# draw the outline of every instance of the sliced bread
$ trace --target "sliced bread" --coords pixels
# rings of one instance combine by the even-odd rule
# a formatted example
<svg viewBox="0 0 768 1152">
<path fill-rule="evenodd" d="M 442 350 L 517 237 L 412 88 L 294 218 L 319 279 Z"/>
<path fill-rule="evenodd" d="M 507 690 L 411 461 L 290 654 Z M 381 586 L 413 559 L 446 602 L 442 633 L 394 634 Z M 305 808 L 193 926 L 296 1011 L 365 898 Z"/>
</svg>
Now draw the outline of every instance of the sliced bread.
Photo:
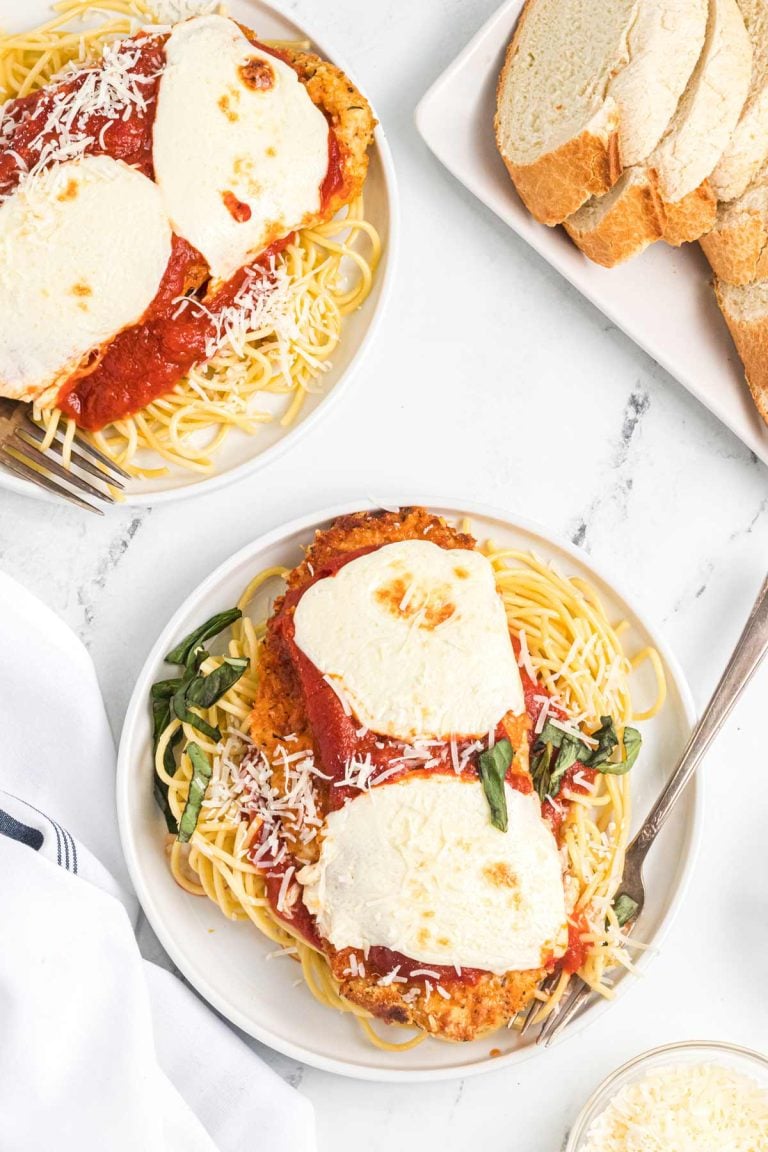
<svg viewBox="0 0 768 1152">
<path fill-rule="evenodd" d="M 565 229 L 587 256 L 608 268 L 633 256 L 661 237 L 675 245 L 698 239 L 714 225 L 718 202 L 707 180 L 731 136 L 746 100 L 752 65 L 752 46 L 736 0 L 710 0 L 706 40 L 702 53 L 669 126 L 662 139 L 643 165 L 627 170 L 607 195 L 589 201 L 565 222 Z"/>
<path fill-rule="evenodd" d="M 756 405 L 763 419 L 768 423 L 768 278 L 743 286 L 738 286 L 716 281 L 715 288 L 718 302 L 744 366 L 747 380 Z"/>
<path fill-rule="evenodd" d="M 768 277 L 768 167 L 764 167 L 742 195 L 732 201 L 720 203 L 712 230 L 700 239 L 700 244 L 716 276 L 724 282 L 739 285 Z"/>
<path fill-rule="evenodd" d="M 612 267 L 636 255 L 662 235 L 662 211 L 655 188 L 644 167 L 638 166 L 625 170 L 613 188 L 605 195 L 591 199 L 576 212 L 564 221 L 564 227 L 578 247 L 593 261 L 605 267 Z"/>
<path fill-rule="evenodd" d="M 644 161 L 665 132 L 703 48 L 707 22 L 708 0 L 527 0 L 508 52 L 497 87 L 496 143 L 520 196 L 535 217 L 550 226 L 561 222 L 589 199 L 610 190 L 623 169 Z"/>
<path fill-rule="evenodd" d="M 753 67 L 749 92 L 740 119 L 734 130 L 731 141 L 711 175 L 710 182 L 719 200 L 730 201 L 741 195 L 746 189 L 768 157 L 768 0 L 739 0 L 742 15 L 753 45 Z"/>
</svg>

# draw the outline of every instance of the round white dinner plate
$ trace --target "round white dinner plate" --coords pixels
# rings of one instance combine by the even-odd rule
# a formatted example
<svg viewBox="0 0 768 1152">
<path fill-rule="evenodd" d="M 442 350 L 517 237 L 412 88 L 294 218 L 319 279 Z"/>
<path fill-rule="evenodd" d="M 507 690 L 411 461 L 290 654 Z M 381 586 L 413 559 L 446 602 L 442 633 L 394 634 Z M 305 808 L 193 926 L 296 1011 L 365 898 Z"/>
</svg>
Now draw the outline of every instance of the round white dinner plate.
<svg viewBox="0 0 768 1152">
<path fill-rule="evenodd" d="M 383 252 L 370 295 L 360 309 L 344 318 L 341 339 L 329 370 L 321 376 L 322 391 L 308 396 L 295 422 L 288 428 L 280 427 L 279 418 L 262 426 L 253 437 L 233 429 L 215 458 L 217 470 L 209 477 L 169 465 L 169 474 L 163 477 L 131 480 L 126 487 L 125 504 L 146 505 L 175 500 L 221 488 L 258 470 L 277 458 L 320 421 L 341 398 L 374 338 L 391 290 L 396 260 L 399 218 L 397 189 L 391 151 L 379 124 L 369 156 L 369 168 L 364 188 L 366 217 L 376 228 L 382 240 Z M 315 52 L 334 63 L 354 80 L 354 71 L 346 66 L 322 37 L 262 0 L 229 0 L 228 13 L 267 39 L 307 39 Z M 14 31 L 33 27 L 50 18 L 50 0 L 0 0 L 0 27 Z M 54 498 L 43 489 L 0 468 L 0 488 L 50 501 Z M 355 81 L 365 94 L 365 85 Z"/>
<path fill-rule="evenodd" d="M 126 715 L 118 757 L 117 800 L 121 838 L 131 877 L 147 918 L 174 963 L 203 997 L 243 1031 L 285 1054 L 325 1070 L 371 1080 L 435 1080 L 499 1069 L 543 1051 L 507 1029 L 466 1045 L 428 1039 L 410 1051 L 395 1053 L 371 1047 L 352 1017 L 319 1004 L 300 981 L 300 969 L 289 957 L 266 958 L 276 947 L 248 923 L 227 921 L 211 901 L 185 893 L 172 879 L 164 850 L 165 822 L 154 801 L 148 692 L 153 682 L 170 674 L 162 656 L 182 637 L 213 614 L 235 604 L 253 575 L 269 566 L 298 564 L 316 529 L 326 527 L 335 516 L 361 509 L 358 503 L 307 516 L 262 536 L 222 564 L 179 608 L 155 644 L 141 672 Z M 452 522 L 469 517 L 475 537 L 533 551 L 550 560 L 565 574 L 584 577 L 597 587 L 612 621 L 627 619 L 631 625 L 624 639 L 630 653 L 651 643 L 661 654 L 668 682 L 667 702 L 658 716 L 642 725 L 643 753 L 633 773 L 635 828 L 665 783 L 685 743 L 694 720 L 693 702 L 681 671 L 662 638 L 585 555 L 528 521 L 511 520 L 482 507 L 449 507 L 422 502 Z M 646 869 L 647 902 L 635 934 L 657 950 L 684 893 L 694 861 L 701 822 L 701 779 L 693 780 L 651 852 Z M 281 588 L 276 581 L 251 605 L 250 615 L 263 619 Z M 608 1002 L 595 1002 L 566 1033 L 568 1037 L 608 1009 Z M 634 686 L 639 702 L 652 697 L 651 673 L 646 669 Z M 630 988 L 635 978 L 624 975 L 618 980 L 617 995 Z M 651 952 L 641 952 L 638 964 L 643 970 L 650 961 Z"/>
</svg>

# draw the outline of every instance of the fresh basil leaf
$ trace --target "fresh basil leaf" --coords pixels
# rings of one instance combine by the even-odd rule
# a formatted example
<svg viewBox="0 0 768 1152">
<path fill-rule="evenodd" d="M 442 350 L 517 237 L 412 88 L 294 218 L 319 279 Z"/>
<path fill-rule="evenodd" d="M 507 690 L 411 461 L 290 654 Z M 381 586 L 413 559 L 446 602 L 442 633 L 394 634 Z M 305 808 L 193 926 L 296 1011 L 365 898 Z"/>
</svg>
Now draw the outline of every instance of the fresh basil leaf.
<svg viewBox="0 0 768 1152">
<path fill-rule="evenodd" d="M 156 751 L 158 741 L 162 733 L 172 720 L 171 707 L 171 700 L 185 681 L 179 677 L 156 682 L 150 689 L 150 698 L 153 722 L 153 752 Z"/>
<path fill-rule="evenodd" d="M 203 708 L 210 708 L 242 677 L 249 665 L 249 660 L 245 658 L 226 658 L 222 664 L 208 675 L 198 677 L 191 682 L 186 694 L 187 704 Z"/>
<path fill-rule="evenodd" d="M 606 763 L 612 755 L 619 742 L 614 723 L 610 716 L 601 716 L 601 727 L 592 735 L 592 739 L 597 740 L 597 747 L 586 752 L 584 757 L 581 757 L 583 763 L 590 767 L 598 768 L 602 771 L 610 771 L 609 767 L 603 770 L 600 766 Z"/>
<path fill-rule="evenodd" d="M 499 741 L 492 747 L 481 753 L 478 759 L 479 775 L 491 815 L 491 823 L 502 832 L 506 832 L 508 827 L 508 818 L 504 783 L 507 772 L 514 758 L 514 753 L 510 741 L 506 738 Z"/>
<path fill-rule="evenodd" d="M 559 749 L 563 741 L 567 735 L 562 729 L 557 727 L 548 720 L 544 725 L 542 731 L 537 737 L 536 744 L 544 746 L 548 744 L 557 749 Z"/>
<path fill-rule="evenodd" d="M 626 894 L 620 894 L 614 901 L 613 908 L 619 927 L 625 926 L 628 922 L 634 918 L 639 906 L 636 901 Z"/>
<path fill-rule="evenodd" d="M 212 765 L 208 758 L 198 744 L 191 742 L 187 747 L 186 751 L 189 756 L 193 770 L 187 800 L 179 822 L 178 837 L 179 842 L 185 843 L 189 841 L 198 823 L 201 807 L 212 772 Z"/>
<path fill-rule="evenodd" d="M 168 830 L 175 835 L 178 831 L 178 824 L 171 808 L 168 796 L 169 789 L 167 784 L 154 772 L 153 787 L 154 797 L 164 816 Z M 166 745 L 163 756 L 163 765 L 167 774 L 172 777 L 177 769 L 174 750 L 183 735 L 179 728 L 170 739 Z"/>
<path fill-rule="evenodd" d="M 163 755 L 163 765 L 166 772 L 169 776 L 174 776 L 177 767 L 174 750 L 182 738 L 183 734 L 179 727 L 174 733 L 167 743 Z"/>
<path fill-rule="evenodd" d="M 186 697 L 190 684 L 185 682 L 172 698 L 171 707 L 172 714 L 182 723 L 188 724 L 213 741 L 218 742 L 221 738 L 220 728 L 211 726 L 205 720 L 188 709 Z"/>
<path fill-rule="evenodd" d="M 171 721 L 170 700 L 152 700 L 151 704 L 153 728 L 153 752 L 156 751 L 159 739 L 165 729 Z"/>
<path fill-rule="evenodd" d="M 642 738 L 639 732 L 633 728 L 625 728 L 623 736 L 624 750 L 625 754 L 623 759 L 618 761 L 610 761 L 597 765 L 597 770 L 604 774 L 623 775 L 631 769 L 638 757 L 642 742 Z"/>
<path fill-rule="evenodd" d="M 167 830 L 174 835 L 178 835 L 178 825 L 170 806 L 168 795 L 169 788 L 162 779 L 155 773 L 154 777 L 153 792 L 155 800 L 165 819 Z"/>
<path fill-rule="evenodd" d="M 583 744 L 575 738 L 566 736 L 560 747 L 555 766 L 551 773 L 546 794 L 553 798 L 560 790 L 565 773 L 578 761 Z"/>
<path fill-rule="evenodd" d="M 182 678 L 176 676 L 175 678 L 159 681 L 152 685 L 150 692 L 150 700 L 155 701 L 169 700 L 173 696 L 180 686 L 182 682 Z"/>
<path fill-rule="evenodd" d="M 241 618 L 242 614 L 239 608 L 234 608 L 215 615 L 187 636 L 165 656 L 166 663 L 178 665 L 184 665 L 193 651 L 207 640 L 217 635 L 237 620 Z"/>
<path fill-rule="evenodd" d="M 596 770 L 602 774 L 620 776 L 626 774 L 632 765 L 626 760 L 621 761 L 613 761 L 604 763 L 597 766 Z"/>
<path fill-rule="evenodd" d="M 185 663 L 185 671 L 184 676 L 188 679 L 195 676 L 203 663 L 208 656 L 208 652 L 203 645 L 197 645 L 190 650 Z"/>
<path fill-rule="evenodd" d="M 539 798 L 543 802 L 548 793 L 549 787 L 550 774 L 554 751 L 552 743 L 547 743 L 542 749 L 535 751 L 530 761 L 531 773 Z"/>
<path fill-rule="evenodd" d="M 639 731 L 631 726 L 624 729 L 622 737 L 622 741 L 625 753 L 625 761 L 627 771 L 633 767 L 639 755 L 642 744 L 642 737 Z"/>
</svg>

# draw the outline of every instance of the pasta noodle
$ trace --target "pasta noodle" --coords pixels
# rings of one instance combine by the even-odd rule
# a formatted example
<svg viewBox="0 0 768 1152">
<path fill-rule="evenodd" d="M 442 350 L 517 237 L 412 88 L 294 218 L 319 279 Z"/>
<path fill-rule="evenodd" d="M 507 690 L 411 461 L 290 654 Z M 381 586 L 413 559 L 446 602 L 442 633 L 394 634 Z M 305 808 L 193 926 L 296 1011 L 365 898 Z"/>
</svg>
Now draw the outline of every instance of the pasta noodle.
<svg viewBox="0 0 768 1152">
<path fill-rule="evenodd" d="M 175 387 L 132 416 L 117 421 L 89 435 L 96 447 L 130 474 L 142 478 L 162 477 L 172 466 L 205 475 L 215 471 L 217 455 L 232 432 L 252 436 L 276 420 L 285 429 L 295 422 L 308 396 L 323 391 L 323 378 L 341 338 L 344 318 L 365 303 L 383 250 L 377 231 L 364 215 L 363 195 L 359 196 L 335 219 L 301 231 L 275 259 L 277 318 L 267 316 L 264 326 L 238 339 L 225 339 L 212 359 L 195 367 Z M 163 18 L 165 12 L 144 0 L 101 0 L 96 6 L 84 0 L 63 0 L 53 5 L 54 17 L 41 27 L 21 33 L 0 35 L 0 101 L 28 95 L 51 81 L 71 62 L 97 62 L 104 45 Z M 63 457 L 67 464 L 76 424 L 57 409 L 34 406 L 33 415 L 47 432 L 41 448 L 46 449 L 61 428 L 66 432 Z M 179 19 L 184 5 L 166 6 Z"/>
<path fill-rule="evenodd" d="M 260 872 L 247 858 L 255 830 L 244 820 L 236 797 L 220 786 L 227 759 L 245 751 L 252 703 L 256 695 L 260 648 L 267 621 L 250 619 L 247 610 L 257 592 L 268 582 L 285 578 L 289 570 L 277 567 L 261 571 L 245 590 L 238 604 L 244 616 L 233 626 L 227 656 L 249 658 L 249 671 L 213 708 L 200 714 L 225 734 L 218 746 L 184 724 L 182 749 L 195 740 L 215 762 L 198 824 L 187 847 L 173 840 L 169 846 L 171 874 L 185 890 L 211 898 L 229 919 L 249 921 L 301 964 L 307 987 L 323 1004 L 354 1014 L 371 1042 L 388 1050 L 411 1047 L 425 1037 L 421 1032 L 399 1045 L 378 1035 L 364 1011 L 341 997 L 326 959 L 271 913 Z M 657 679 L 656 700 L 642 715 L 650 719 L 662 706 L 665 692 L 663 667 L 654 650 L 645 649 L 632 659 L 624 651 L 619 636 L 622 626 L 612 626 L 593 587 L 577 579 L 568 579 L 533 554 L 486 545 L 482 549 L 492 564 L 512 635 L 521 644 L 521 662 L 529 660 L 538 680 L 587 734 L 595 731 L 606 714 L 614 719 L 618 734 L 635 718 L 629 683 L 635 664 L 648 659 Z M 589 928 L 583 939 L 589 948 L 579 974 L 598 994 L 611 996 L 610 973 L 618 967 L 632 968 L 627 939 L 621 934 L 612 905 L 622 871 L 630 824 L 630 772 L 622 776 L 597 774 L 590 794 L 571 792 L 561 840 L 567 857 L 566 884 L 572 917 L 583 917 Z M 172 776 L 163 767 L 164 750 L 181 725 L 174 719 L 162 734 L 156 751 L 155 772 L 168 787 L 170 807 L 178 821 L 186 803 L 192 767 L 183 749 Z M 541 1018 L 553 1010 L 571 978 L 565 972 L 541 1005 Z M 200 670 L 205 674 L 219 665 L 224 657 L 210 657 Z"/>
</svg>

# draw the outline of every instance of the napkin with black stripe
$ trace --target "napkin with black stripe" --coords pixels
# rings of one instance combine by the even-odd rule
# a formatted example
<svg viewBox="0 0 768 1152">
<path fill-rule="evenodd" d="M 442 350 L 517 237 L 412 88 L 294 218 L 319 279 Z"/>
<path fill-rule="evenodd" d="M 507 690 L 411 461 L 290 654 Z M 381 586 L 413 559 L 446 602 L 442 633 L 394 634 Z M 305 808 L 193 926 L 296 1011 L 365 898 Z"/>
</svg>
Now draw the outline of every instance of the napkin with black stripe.
<svg viewBox="0 0 768 1152">
<path fill-rule="evenodd" d="M 315 1152 L 314 1122 L 310 1104 L 268 1068 L 178 978 L 141 958 L 134 935 L 138 907 L 127 877 L 117 834 L 114 800 L 115 751 L 93 665 L 84 647 L 59 619 L 19 585 L 0 573 L 0 733 L 0 1148 L 20 1152 L 52 1148 L 62 1152 L 238 1152 L 250 1146 L 268 1152 Z"/>
</svg>

